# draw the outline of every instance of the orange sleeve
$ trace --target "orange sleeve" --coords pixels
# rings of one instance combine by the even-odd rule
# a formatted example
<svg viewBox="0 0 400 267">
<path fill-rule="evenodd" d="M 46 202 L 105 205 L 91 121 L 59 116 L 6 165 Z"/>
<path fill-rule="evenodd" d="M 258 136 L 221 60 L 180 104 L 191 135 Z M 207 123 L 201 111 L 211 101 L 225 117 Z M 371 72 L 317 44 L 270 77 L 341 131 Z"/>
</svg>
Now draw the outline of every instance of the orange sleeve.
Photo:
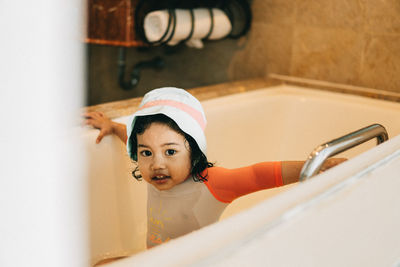
<svg viewBox="0 0 400 267">
<path fill-rule="evenodd" d="M 241 196 L 261 190 L 282 186 L 283 184 L 281 169 L 281 162 L 264 162 L 249 166 L 235 169 L 227 169 L 220 167 L 212 167 L 207 169 L 208 173 L 207 180 L 205 184 L 216 199 L 222 202 L 229 203 Z"/>
</svg>

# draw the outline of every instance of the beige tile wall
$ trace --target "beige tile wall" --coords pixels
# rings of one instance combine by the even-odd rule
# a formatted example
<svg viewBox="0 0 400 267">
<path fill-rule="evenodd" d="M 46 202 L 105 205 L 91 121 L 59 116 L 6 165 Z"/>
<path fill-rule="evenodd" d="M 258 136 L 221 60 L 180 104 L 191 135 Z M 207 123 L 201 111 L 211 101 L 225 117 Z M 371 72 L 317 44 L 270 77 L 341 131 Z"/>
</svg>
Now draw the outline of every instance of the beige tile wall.
<svg viewBox="0 0 400 267">
<path fill-rule="evenodd" d="M 395 0 L 252 0 L 253 22 L 252 28 L 249 34 L 239 42 L 241 48 L 235 52 L 229 66 L 229 78 L 233 80 L 262 76 L 266 76 L 270 73 L 276 73 L 301 77 L 363 86 L 392 91 L 400 92 L 400 0 Z"/>
<path fill-rule="evenodd" d="M 160 71 L 148 69 L 142 71 L 139 85 L 128 92 L 119 88 L 117 77 L 117 47 L 94 45 L 88 45 L 88 105 L 141 96 L 150 89 L 163 86 L 174 86 L 184 88 L 190 88 L 250 78 L 267 77 L 269 73 L 274 73 L 369 87 L 385 90 L 400 92 L 400 0 L 250 0 L 254 20 L 249 33 L 244 37 L 238 40 L 226 38 L 222 40 L 205 42 L 205 48 L 199 50 L 180 45 L 174 48 L 160 47 L 139 50 L 135 48 L 129 48 L 127 52 L 127 76 L 134 65 L 141 60 L 148 60 L 159 54 L 165 61 L 165 68 Z"/>
</svg>

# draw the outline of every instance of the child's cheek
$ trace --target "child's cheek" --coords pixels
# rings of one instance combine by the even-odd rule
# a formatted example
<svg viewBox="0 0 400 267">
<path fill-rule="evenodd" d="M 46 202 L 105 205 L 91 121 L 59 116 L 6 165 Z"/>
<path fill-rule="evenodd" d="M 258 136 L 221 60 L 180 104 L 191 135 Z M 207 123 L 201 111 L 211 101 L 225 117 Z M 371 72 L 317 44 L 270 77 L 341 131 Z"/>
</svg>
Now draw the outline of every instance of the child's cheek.
<svg viewBox="0 0 400 267">
<path fill-rule="evenodd" d="M 149 181 L 149 175 L 147 171 L 146 172 L 145 162 L 139 158 L 138 159 L 138 168 L 140 173 L 142 177 L 145 181 Z"/>
</svg>

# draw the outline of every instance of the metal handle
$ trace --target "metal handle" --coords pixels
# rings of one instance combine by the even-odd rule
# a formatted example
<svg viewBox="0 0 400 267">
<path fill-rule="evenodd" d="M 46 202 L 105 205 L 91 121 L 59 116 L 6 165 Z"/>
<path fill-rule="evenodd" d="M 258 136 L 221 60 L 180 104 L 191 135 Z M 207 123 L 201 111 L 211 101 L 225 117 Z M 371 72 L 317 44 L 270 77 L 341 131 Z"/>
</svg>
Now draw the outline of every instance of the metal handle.
<svg viewBox="0 0 400 267">
<path fill-rule="evenodd" d="M 388 135 L 386 129 L 382 125 L 378 124 L 373 124 L 371 125 L 333 140 L 327 143 L 321 145 L 314 149 L 309 156 L 303 167 L 301 171 L 299 180 L 304 181 L 310 178 L 318 173 L 321 168 L 323 164 L 328 158 L 365 142 L 373 138 L 377 138 L 377 145 L 384 142 L 384 141 L 388 140 Z"/>
</svg>

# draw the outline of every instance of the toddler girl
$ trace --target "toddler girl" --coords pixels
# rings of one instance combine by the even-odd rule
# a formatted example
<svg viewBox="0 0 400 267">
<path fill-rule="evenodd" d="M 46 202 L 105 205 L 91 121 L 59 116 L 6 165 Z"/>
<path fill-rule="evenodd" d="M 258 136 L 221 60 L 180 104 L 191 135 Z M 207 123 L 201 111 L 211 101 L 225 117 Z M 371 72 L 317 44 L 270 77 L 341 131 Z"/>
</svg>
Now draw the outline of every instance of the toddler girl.
<svg viewBox="0 0 400 267">
<path fill-rule="evenodd" d="M 298 181 L 300 171 L 304 162 L 300 161 L 264 162 L 236 169 L 228 169 L 213 166 L 206 158 L 206 140 L 204 132 L 206 124 L 206 119 L 200 102 L 190 94 L 182 89 L 168 87 L 153 90 L 145 95 L 136 113 L 132 115 L 127 126 L 111 121 L 101 113 L 95 112 L 86 114 L 88 124 L 100 129 L 100 133 L 96 141 L 98 144 L 105 135 L 114 134 L 127 144 L 127 151 L 132 160 L 138 163 L 133 175 L 137 179 L 144 179 L 148 184 L 147 214 L 148 218 L 147 246 L 152 247 L 217 221 L 228 204 L 238 197 L 260 190 L 281 186 Z M 344 159 L 330 159 L 324 166 L 324 170 L 339 163 Z"/>
</svg>

